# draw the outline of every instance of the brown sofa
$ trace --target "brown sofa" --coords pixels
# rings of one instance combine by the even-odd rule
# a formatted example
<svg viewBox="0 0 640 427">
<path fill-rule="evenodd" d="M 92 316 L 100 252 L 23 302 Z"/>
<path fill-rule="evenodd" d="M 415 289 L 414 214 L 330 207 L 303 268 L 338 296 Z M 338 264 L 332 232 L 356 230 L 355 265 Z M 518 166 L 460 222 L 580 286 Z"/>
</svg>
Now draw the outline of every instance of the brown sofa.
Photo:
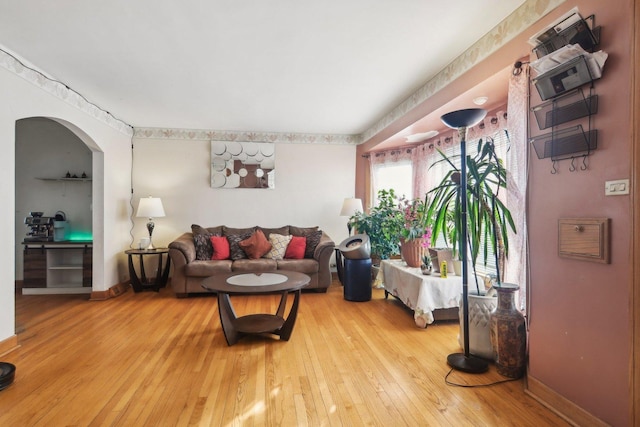
<svg viewBox="0 0 640 427">
<path fill-rule="evenodd" d="M 317 292 L 326 292 L 331 282 L 330 259 L 336 245 L 327 234 L 315 227 L 305 227 L 287 226 L 276 228 L 255 227 L 247 228 L 234 228 L 222 226 L 204 228 L 193 224 L 191 232 L 184 233 L 168 245 L 169 253 L 173 266 L 171 285 L 177 297 L 183 297 L 193 294 L 201 294 L 206 292 L 201 285 L 202 280 L 213 275 L 239 271 L 266 271 L 285 270 L 301 272 L 308 275 L 311 280 L 305 290 L 311 289 Z M 249 259 L 242 249 L 238 252 L 238 242 L 253 234 L 259 228 L 267 238 L 273 233 L 286 236 L 305 236 L 307 242 L 304 259 L 273 259 L 267 258 Z M 211 235 L 224 236 L 230 241 L 231 253 L 229 259 L 217 260 L 205 259 L 201 252 L 202 245 Z M 196 239 L 200 246 L 196 251 Z M 236 245 L 234 253 L 233 241 Z"/>
</svg>

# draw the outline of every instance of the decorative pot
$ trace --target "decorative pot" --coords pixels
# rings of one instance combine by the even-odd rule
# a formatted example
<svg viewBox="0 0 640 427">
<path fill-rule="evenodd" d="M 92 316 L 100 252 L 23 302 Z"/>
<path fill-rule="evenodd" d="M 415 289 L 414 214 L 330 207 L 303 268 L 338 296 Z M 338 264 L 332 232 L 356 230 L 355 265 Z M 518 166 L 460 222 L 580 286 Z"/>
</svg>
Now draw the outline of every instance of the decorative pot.
<svg viewBox="0 0 640 427">
<path fill-rule="evenodd" d="M 469 352 L 474 355 L 489 360 L 494 360 L 494 353 L 491 341 L 490 332 L 490 316 L 497 304 L 497 299 L 494 293 L 490 293 L 479 295 L 474 291 L 469 290 L 468 298 L 469 310 Z M 459 311 L 460 332 L 458 340 L 460 346 L 464 351 L 464 339 L 463 341 L 464 332 L 463 309 L 462 296 L 460 300 Z"/>
<path fill-rule="evenodd" d="M 440 273 L 440 264 L 443 260 L 450 264 L 452 257 L 452 250 L 448 248 L 429 248 L 428 250 L 431 257 L 432 258 L 433 270 L 436 273 Z"/>
<path fill-rule="evenodd" d="M 427 266 L 423 264 L 420 268 L 423 275 L 431 275 L 433 267 L 431 266 L 433 265 Z"/>
<path fill-rule="evenodd" d="M 498 304 L 491 314 L 491 342 L 494 350 L 497 372 L 505 377 L 518 378 L 524 376 L 526 352 L 526 334 L 525 319 L 521 312 L 517 309 L 515 301 L 515 294 L 519 289 L 519 285 L 504 283 L 494 288 L 498 294 Z"/>
<path fill-rule="evenodd" d="M 423 239 L 415 239 L 407 240 L 401 239 L 401 253 L 402 257 L 406 263 L 410 267 L 420 267 L 425 248 L 423 246 Z"/>
</svg>

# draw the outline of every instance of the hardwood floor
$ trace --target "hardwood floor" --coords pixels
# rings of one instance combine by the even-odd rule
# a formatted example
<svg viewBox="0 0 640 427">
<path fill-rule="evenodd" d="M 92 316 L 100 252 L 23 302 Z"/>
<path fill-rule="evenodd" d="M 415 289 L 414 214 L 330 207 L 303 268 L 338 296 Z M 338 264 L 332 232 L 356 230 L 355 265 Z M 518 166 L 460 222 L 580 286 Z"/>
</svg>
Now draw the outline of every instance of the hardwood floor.
<svg viewBox="0 0 640 427">
<path fill-rule="evenodd" d="M 345 302 L 340 285 L 334 284 L 326 294 L 304 293 L 292 337 L 288 343 L 261 336 L 242 338 L 238 344 L 228 348 L 221 330 L 215 297 L 176 299 L 170 289 L 135 294 L 130 290 L 116 299 L 91 303 L 86 296 L 16 296 L 17 328 L 20 348 L 0 358 L 17 366 L 15 383 L 0 393 L 0 426 L 341 426 L 563 426 L 568 424 L 524 393 L 522 380 L 477 388 L 452 387 L 445 384 L 447 354 L 458 351 L 456 322 L 435 323 L 424 330 L 416 328 L 411 313 L 394 299 L 385 300 L 383 290 L 374 290 L 371 302 Z M 231 297 L 238 314 L 276 311 L 278 296 Z M 468 384 L 483 384 L 503 380 L 492 367 L 489 373 L 478 375 L 451 373 L 450 381 Z"/>
</svg>

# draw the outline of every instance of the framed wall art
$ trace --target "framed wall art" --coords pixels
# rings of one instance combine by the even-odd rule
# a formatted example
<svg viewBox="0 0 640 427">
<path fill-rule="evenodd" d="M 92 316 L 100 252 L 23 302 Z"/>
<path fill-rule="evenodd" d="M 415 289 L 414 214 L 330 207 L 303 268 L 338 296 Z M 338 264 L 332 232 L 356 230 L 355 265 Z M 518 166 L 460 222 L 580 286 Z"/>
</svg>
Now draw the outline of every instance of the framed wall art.
<svg viewBox="0 0 640 427">
<path fill-rule="evenodd" d="M 218 189 L 242 188 L 275 189 L 275 144 L 269 143 L 226 141 L 211 141 L 211 187 Z"/>
</svg>

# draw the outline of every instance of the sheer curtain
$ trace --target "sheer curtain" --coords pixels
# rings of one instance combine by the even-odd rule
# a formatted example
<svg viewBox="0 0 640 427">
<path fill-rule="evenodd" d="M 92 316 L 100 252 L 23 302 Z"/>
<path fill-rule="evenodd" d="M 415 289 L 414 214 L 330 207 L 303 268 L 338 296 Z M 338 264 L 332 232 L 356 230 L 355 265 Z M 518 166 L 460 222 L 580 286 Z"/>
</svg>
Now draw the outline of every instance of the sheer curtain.
<svg viewBox="0 0 640 427">
<path fill-rule="evenodd" d="M 527 81 L 514 76 L 510 86 L 510 96 L 506 113 L 502 110 L 492 112 L 479 124 L 469 129 L 467 133 L 467 153 L 472 156 L 476 153 L 477 139 L 491 137 L 495 139 L 497 156 L 505 160 L 508 169 L 507 180 L 507 190 L 500 193 L 500 198 L 511 211 L 516 226 L 517 234 L 509 233 L 510 252 L 504 266 L 505 277 L 502 278 L 503 282 L 511 282 L 519 284 L 524 291 L 526 287 L 526 276 L 525 272 L 526 258 L 526 226 L 524 220 L 524 196 L 526 189 L 526 174 L 525 157 L 527 153 L 526 144 Z M 451 166 L 446 162 L 435 163 L 442 158 L 437 149 L 449 156 L 459 154 L 460 144 L 458 132 L 453 130 L 418 147 L 414 152 L 413 163 L 419 175 L 416 181 L 416 188 L 423 198 L 425 193 L 440 183 L 442 178 Z M 488 259 L 487 272 L 496 267 L 493 259 Z M 452 160 L 459 166 L 459 156 Z M 526 292 L 521 292 L 522 303 Z M 485 267 L 479 266 L 479 271 L 484 271 Z"/>
<path fill-rule="evenodd" d="M 528 175 L 528 152 L 527 134 L 528 112 L 528 77 L 529 69 L 527 65 L 523 65 L 521 73 L 511 75 L 509 82 L 508 97 L 508 127 L 511 138 L 511 145 L 508 155 L 507 161 L 509 165 L 507 186 L 508 194 L 508 207 L 510 208 L 517 232 L 517 234 L 509 233 L 510 248 L 505 270 L 505 282 L 514 283 L 520 285 L 519 300 L 520 309 L 524 309 L 526 303 L 527 287 L 528 250 L 526 212 L 526 199 Z"/>
<path fill-rule="evenodd" d="M 441 162 L 433 166 L 431 166 L 443 158 L 437 150 L 444 152 L 447 156 L 459 154 L 460 148 L 459 131 L 451 130 L 416 147 L 412 154 L 412 161 L 414 169 L 414 197 L 424 198 L 427 192 L 440 183 L 442 177 L 450 167 L 447 162 Z M 503 111 L 498 111 L 486 117 L 479 125 L 468 129 L 466 138 L 468 145 L 469 153 L 475 152 L 474 142 L 481 138 L 493 137 L 496 133 L 507 128 L 507 114 Z"/>
<path fill-rule="evenodd" d="M 527 76 L 525 72 L 510 77 L 507 112 L 501 110 L 493 112 L 480 123 L 467 131 L 468 152 L 472 156 L 476 148 L 475 144 L 479 138 L 493 137 L 507 128 L 510 142 L 509 149 L 496 146 L 498 157 L 505 159 L 508 168 L 507 179 L 507 191 L 502 193 L 500 197 L 510 210 L 518 233 L 509 233 L 509 257 L 506 262 L 504 282 L 516 283 L 521 287 L 519 306 L 523 308 L 526 300 L 527 272 L 527 247 L 525 210 L 528 162 L 527 157 L 527 113 L 528 81 Z M 442 177 L 450 167 L 446 162 L 436 163 L 442 159 L 438 149 L 449 156 L 459 153 L 460 142 L 457 130 L 451 130 L 414 147 L 369 154 L 371 183 L 370 205 L 375 201 L 379 185 L 376 181 L 376 169 L 387 165 L 410 161 L 412 165 L 413 183 L 413 197 L 423 199 L 428 191 L 440 183 Z"/>
</svg>

